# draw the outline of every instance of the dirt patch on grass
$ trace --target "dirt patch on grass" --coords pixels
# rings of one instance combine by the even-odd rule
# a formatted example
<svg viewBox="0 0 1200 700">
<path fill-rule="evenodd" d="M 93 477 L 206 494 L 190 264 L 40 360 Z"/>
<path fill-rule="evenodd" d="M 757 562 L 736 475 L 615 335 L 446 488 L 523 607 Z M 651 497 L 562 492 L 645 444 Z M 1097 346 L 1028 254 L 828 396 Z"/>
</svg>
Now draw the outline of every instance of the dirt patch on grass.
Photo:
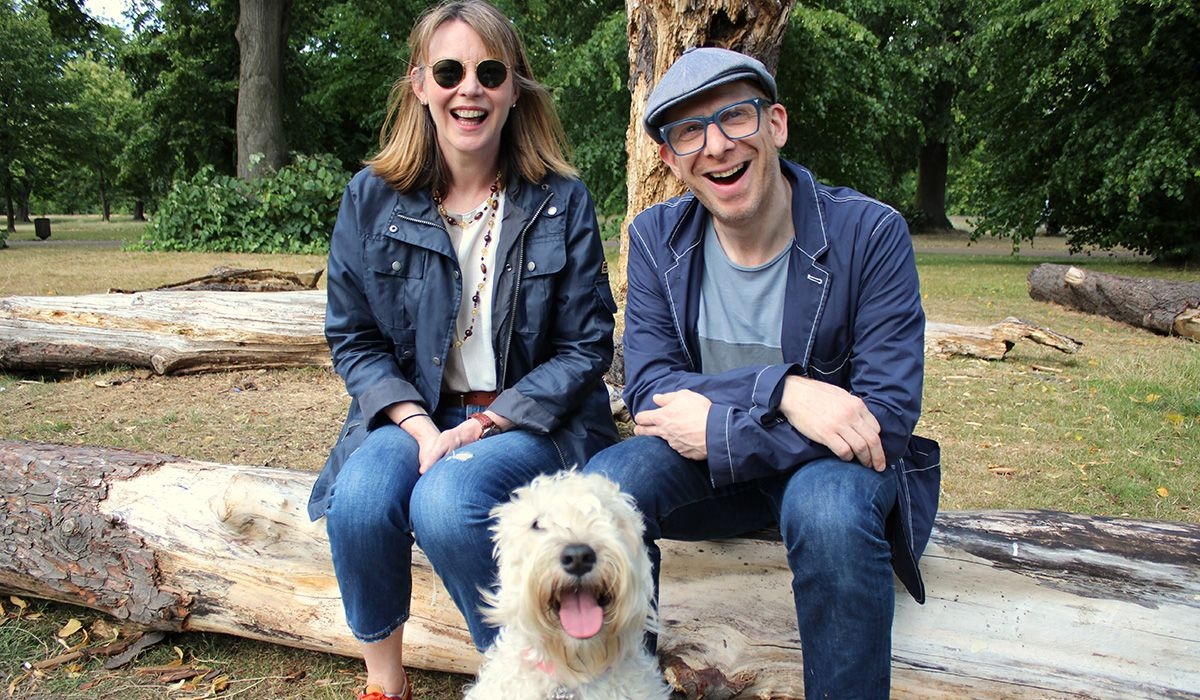
<svg viewBox="0 0 1200 700">
<path fill-rule="evenodd" d="M 57 443 L 132 448 L 227 464 L 259 465 L 316 470 L 322 465 L 343 421 L 349 401 L 341 380 L 328 369 L 307 369 L 235 372 L 166 377 L 144 370 L 119 369 L 75 376 L 25 376 L 0 379 L 0 420 L 5 438 Z"/>
</svg>

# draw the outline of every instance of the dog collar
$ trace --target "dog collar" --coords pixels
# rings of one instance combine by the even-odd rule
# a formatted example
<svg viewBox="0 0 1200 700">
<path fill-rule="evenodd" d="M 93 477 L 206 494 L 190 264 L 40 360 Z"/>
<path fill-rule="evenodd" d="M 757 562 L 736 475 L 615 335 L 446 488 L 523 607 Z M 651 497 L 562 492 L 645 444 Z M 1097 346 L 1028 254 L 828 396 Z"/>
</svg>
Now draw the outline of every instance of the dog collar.
<svg viewBox="0 0 1200 700">
<path fill-rule="evenodd" d="M 563 685 L 558 685 L 546 700 L 577 700 L 578 697 L 576 691 Z M 534 665 L 540 670 L 553 678 L 554 674 L 554 667 L 549 661 L 538 661 Z M 527 653 L 527 659 L 532 660 L 533 654 L 531 649 Z"/>
</svg>

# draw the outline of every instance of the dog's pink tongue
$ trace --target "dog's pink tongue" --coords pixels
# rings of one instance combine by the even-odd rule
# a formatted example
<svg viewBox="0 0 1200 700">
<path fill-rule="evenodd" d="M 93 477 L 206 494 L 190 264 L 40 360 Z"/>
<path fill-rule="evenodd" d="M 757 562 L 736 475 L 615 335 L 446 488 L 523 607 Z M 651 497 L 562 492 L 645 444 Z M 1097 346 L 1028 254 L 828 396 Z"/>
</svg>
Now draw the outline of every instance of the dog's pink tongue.
<svg viewBox="0 0 1200 700">
<path fill-rule="evenodd" d="M 603 610 L 599 605 L 594 594 L 588 591 L 576 591 L 562 596 L 559 614 L 562 627 L 567 634 L 578 639 L 587 639 L 596 635 L 601 629 L 603 622 Z"/>
</svg>

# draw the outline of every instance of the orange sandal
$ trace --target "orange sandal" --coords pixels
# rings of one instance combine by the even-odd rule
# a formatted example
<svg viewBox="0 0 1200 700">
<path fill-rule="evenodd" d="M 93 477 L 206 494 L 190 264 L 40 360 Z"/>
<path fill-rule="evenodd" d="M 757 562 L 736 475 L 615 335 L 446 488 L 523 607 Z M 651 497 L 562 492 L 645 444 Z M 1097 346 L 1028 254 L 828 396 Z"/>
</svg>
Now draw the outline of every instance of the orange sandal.
<svg viewBox="0 0 1200 700">
<path fill-rule="evenodd" d="M 379 685 L 368 685 L 362 693 L 358 694 L 357 700 L 412 700 L 412 688 L 405 670 L 405 690 L 403 695 L 387 695 Z"/>
</svg>

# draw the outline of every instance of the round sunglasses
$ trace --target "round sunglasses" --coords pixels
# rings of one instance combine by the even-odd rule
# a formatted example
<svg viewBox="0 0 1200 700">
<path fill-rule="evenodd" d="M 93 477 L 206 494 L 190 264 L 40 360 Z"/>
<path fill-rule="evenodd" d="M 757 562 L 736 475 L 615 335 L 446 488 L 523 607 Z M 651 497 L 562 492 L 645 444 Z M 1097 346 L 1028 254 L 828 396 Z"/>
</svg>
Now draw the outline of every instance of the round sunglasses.
<svg viewBox="0 0 1200 700">
<path fill-rule="evenodd" d="M 464 79 L 466 75 L 466 65 L 457 59 L 447 58 L 439 60 L 432 65 L 432 75 L 436 83 L 443 88 L 450 89 L 459 85 Z M 495 59 L 485 59 L 475 63 L 475 71 L 477 79 L 482 86 L 489 89 L 495 89 L 499 87 L 507 80 L 508 70 L 504 63 Z"/>
</svg>

